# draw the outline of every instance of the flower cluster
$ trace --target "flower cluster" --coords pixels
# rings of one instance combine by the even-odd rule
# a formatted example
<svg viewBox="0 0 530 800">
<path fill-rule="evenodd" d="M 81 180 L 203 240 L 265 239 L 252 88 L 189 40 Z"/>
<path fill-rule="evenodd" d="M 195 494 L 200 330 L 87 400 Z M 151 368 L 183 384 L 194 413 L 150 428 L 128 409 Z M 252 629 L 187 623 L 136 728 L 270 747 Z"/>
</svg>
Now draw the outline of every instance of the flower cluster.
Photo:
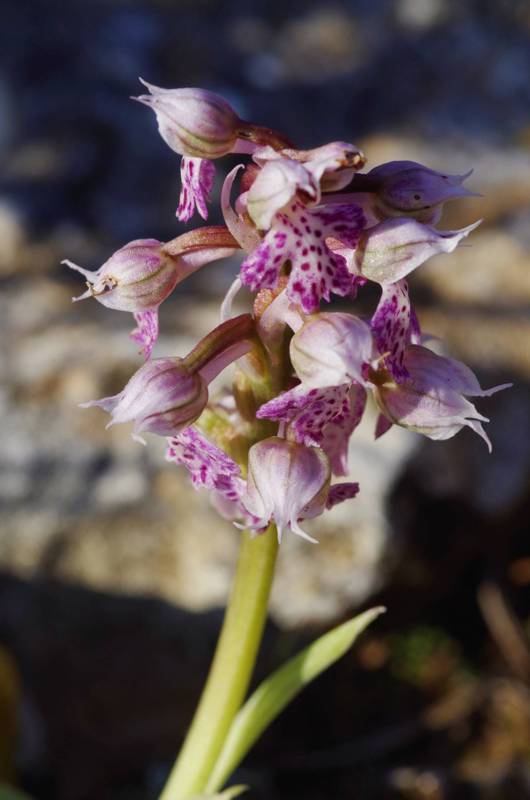
<svg viewBox="0 0 530 800">
<path fill-rule="evenodd" d="M 389 162 L 366 172 L 363 152 L 348 142 L 335 142 L 310 150 L 297 150 L 282 133 L 241 120 L 225 99 L 199 89 L 165 90 L 143 82 L 149 93 L 137 99 L 155 112 L 161 137 L 181 157 L 182 188 L 176 216 L 186 222 L 197 212 L 206 220 L 215 176 L 214 160 L 230 153 L 246 154 L 247 161 L 226 175 L 220 199 L 226 226 L 203 226 L 165 243 L 146 238 L 126 244 L 95 272 L 64 262 L 85 276 L 88 289 L 76 300 L 91 297 L 110 308 L 134 313 L 136 326 L 131 335 L 140 345 L 146 361 L 118 395 L 84 404 L 99 406 L 111 414 L 111 423 L 133 421 L 135 439 L 144 431 L 169 437 L 167 459 L 188 468 L 195 488 L 207 488 L 218 511 L 237 525 L 263 532 L 274 521 L 280 538 L 285 528 L 310 539 L 299 523 L 357 494 L 358 483 L 331 483 L 332 477 L 348 475 L 348 443 L 362 417 L 370 394 L 379 408 L 376 438 L 396 424 L 434 439 L 447 439 L 467 426 L 490 443 L 482 425 L 486 420 L 468 398 L 488 396 L 506 386 L 483 390 L 472 372 L 462 363 L 436 354 L 425 345 L 409 296 L 407 277 L 433 255 L 452 252 L 479 223 L 452 232 L 437 229 L 444 203 L 474 194 L 462 185 L 468 175 L 446 175 L 410 161 Z M 209 263 L 241 251 L 241 268 L 222 306 L 221 322 L 186 357 L 149 359 L 158 335 L 158 307 L 188 275 Z M 320 311 L 321 304 L 336 295 L 352 305 L 357 293 L 368 281 L 380 286 L 380 300 L 370 320 L 346 311 Z M 233 361 L 237 363 L 232 393 L 210 401 L 207 385 Z M 232 298 L 243 285 L 256 295 L 252 313 L 232 316 Z M 232 204 L 232 192 L 239 177 L 239 194 Z"/>
</svg>

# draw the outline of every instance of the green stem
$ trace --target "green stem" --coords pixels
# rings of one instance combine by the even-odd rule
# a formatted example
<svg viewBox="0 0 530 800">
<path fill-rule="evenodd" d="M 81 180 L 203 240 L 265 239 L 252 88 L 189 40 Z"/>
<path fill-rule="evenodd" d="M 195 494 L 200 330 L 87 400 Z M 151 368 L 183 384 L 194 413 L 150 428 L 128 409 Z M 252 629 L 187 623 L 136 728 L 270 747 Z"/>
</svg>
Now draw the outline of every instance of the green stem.
<svg viewBox="0 0 530 800">
<path fill-rule="evenodd" d="M 242 541 L 235 578 L 221 633 L 205 687 L 193 721 L 179 756 L 159 800 L 184 800 L 204 790 L 223 745 L 234 717 L 242 705 L 253 670 L 267 614 L 268 599 L 272 582 L 278 546 L 275 526 L 271 525 L 265 533 L 252 538 L 248 532 L 242 533 Z"/>
</svg>

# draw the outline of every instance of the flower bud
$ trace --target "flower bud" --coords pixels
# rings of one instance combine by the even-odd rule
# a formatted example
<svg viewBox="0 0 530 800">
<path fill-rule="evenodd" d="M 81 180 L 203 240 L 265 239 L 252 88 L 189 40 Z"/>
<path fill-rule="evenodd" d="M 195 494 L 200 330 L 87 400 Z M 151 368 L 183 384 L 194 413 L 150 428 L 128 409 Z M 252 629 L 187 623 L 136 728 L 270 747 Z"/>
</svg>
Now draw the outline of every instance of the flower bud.
<svg viewBox="0 0 530 800">
<path fill-rule="evenodd" d="M 218 158 L 232 151 L 237 141 L 240 120 L 229 104 L 221 97 L 211 92 L 196 88 L 164 89 L 140 80 L 150 93 L 134 99 L 152 108 L 156 115 L 160 134 L 171 149 L 184 156 L 203 158 Z"/>
<path fill-rule="evenodd" d="M 270 228 L 274 215 L 288 203 L 299 190 L 314 200 L 318 194 L 318 182 L 312 176 L 308 169 L 298 162 L 285 158 L 279 158 L 268 161 L 258 174 L 247 195 L 247 206 L 248 212 L 258 229 L 266 230 Z"/>
<path fill-rule="evenodd" d="M 372 359 L 372 334 L 369 326 L 357 317 L 346 313 L 336 312 L 323 312 L 313 316 L 296 332 L 291 341 L 290 348 L 291 361 L 302 384 L 308 388 L 317 388 L 355 382 L 363 383 L 363 365 Z"/>
<path fill-rule="evenodd" d="M 107 426 L 134 421 L 133 439 L 144 443 L 139 434 L 144 431 L 164 436 L 172 436 L 191 424 L 200 416 L 206 405 L 208 398 L 208 392 L 205 379 L 198 373 L 191 372 L 180 358 L 161 358 L 147 362 L 135 373 L 120 393 L 116 395 L 82 404 L 83 408 L 97 406 L 111 414 L 111 420 Z"/>
<path fill-rule="evenodd" d="M 271 437 L 257 443 L 250 448 L 248 466 L 247 490 L 241 501 L 248 512 L 260 520 L 253 527 L 260 529 L 265 528 L 273 520 L 276 525 L 280 542 L 285 528 L 289 528 L 295 533 L 311 541 L 315 541 L 299 528 L 298 522 L 301 518 L 318 516 L 325 509 L 329 488 L 331 473 L 328 458 L 321 449 L 309 447 L 277 437 Z"/>
<path fill-rule="evenodd" d="M 459 243 L 480 224 L 480 220 L 462 229 L 453 231 L 440 231 L 405 216 L 386 220 L 362 232 L 358 245 L 350 262 L 356 274 L 381 284 L 392 284 L 403 278 L 434 255 L 453 252 Z"/>
<path fill-rule="evenodd" d="M 177 283 L 190 272 L 189 266 L 174 259 L 164 252 L 162 243 L 153 239 L 143 239 L 133 241 L 119 249 L 97 271 L 89 271 L 67 260 L 61 262 L 85 276 L 88 286 L 88 290 L 74 300 L 80 300 L 93 297 L 106 307 L 123 311 L 138 312 L 157 307 L 172 291 Z"/>
<path fill-rule="evenodd" d="M 434 224 L 439 220 L 444 201 L 477 195 L 461 185 L 471 172 L 461 175 L 448 175 L 435 171 L 415 162 L 405 161 L 396 161 L 384 164 L 371 170 L 365 177 L 376 183 L 374 206 L 374 212 L 379 219 L 393 217 L 410 216 L 422 223 Z"/>
</svg>

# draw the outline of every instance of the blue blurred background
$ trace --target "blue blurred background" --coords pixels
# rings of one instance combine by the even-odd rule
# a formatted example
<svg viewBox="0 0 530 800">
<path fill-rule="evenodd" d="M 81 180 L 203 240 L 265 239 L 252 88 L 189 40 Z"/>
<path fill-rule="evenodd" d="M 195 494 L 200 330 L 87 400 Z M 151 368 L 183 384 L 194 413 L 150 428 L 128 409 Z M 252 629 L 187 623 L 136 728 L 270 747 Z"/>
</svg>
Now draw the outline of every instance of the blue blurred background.
<svg viewBox="0 0 530 800">
<path fill-rule="evenodd" d="M 306 693 L 269 732 L 237 776 L 260 800 L 355 798 L 362 800 L 486 800 L 530 797 L 529 593 L 530 445 L 530 6 L 527 0 L 356 0 L 350 2 L 72 1 L 3 0 L 0 39 L 0 256 L 2 356 L 0 483 L 0 779 L 14 781 L 37 800 L 145 800 L 156 797 L 190 718 L 211 654 L 237 551 L 237 533 L 210 511 L 207 498 L 192 492 L 184 476 L 163 461 L 163 444 L 153 439 L 142 449 L 120 428 L 107 432 L 99 411 L 80 411 L 77 403 L 116 392 L 141 362 L 127 335 L 132 320 L 89 301 L 72 307 L 69 299 L 82 291 L 81 281 L 58 262 L 65 257 L 94 269 L 122 244 L 138 237 L 172 238 L 185 229 L 174 218 L 179 189 L 179 158 L 160 140 L 152 114 L 128 98 L 141 92 L 138 76 L 163 87 L 202 86 L 224 95 L 243 118 L 282 130 L 302 148 L 340 138 L 362 146 L 370 166 L 402 157 L 457 174 L 476 169 L 467 185 L 484 195 L 449 207 L 442 227 L 458 228 L 482 216 L 483 224 L 466 246 L 423 267 L 411 282 L 423 327 L 447 341 L 449 352 L 474 367 L 485 385 L 512 379 L 516 386 L 479 406 L 491 419 L 492 457 L 468 430 L 447 443 L 434 443 L 397 429 L 373 444 L 373 411 L 351 445 L 352 477 L 362 484 L 360 499 L 312 525 L 318 548 L 288 536 L 282 548 L 260 676 L 319 632 L 369 604 L 385 601 L 390 611 L 353 653 Z M 203 269 L 162 306 L 162 334 L 154 355 L 182 354 L 217 321 L 219 300 L 238 269 L 236 261 Z M 368 294 L 361 312 L 368 313 L 375 297 Z"/>
</svg>

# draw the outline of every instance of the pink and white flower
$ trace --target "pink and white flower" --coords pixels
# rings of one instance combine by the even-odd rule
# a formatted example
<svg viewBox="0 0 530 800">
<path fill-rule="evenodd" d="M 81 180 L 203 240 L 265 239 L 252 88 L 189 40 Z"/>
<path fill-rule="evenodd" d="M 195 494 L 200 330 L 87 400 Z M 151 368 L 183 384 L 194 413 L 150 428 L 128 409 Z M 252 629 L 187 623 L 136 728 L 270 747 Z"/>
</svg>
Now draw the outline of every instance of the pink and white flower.
<svg viewBox="0 0 530 800">
<path fill-rule="evenodd" d="M 462 185 L 471 174 L 472 170 L 462 175 L 450 175 L 435 171 L 416 162 L 408 161 L 395 161 L 383 164 L 370 170 L 366 177 L 377 183 L 378 187 L 375 193 L 374 212 L 379 219 L 394 217 L 409 216 L 422 223 L 435 224 L 439 221 L 444 202 L 478 195 Z"/>
<path fill-rule="evenodd" d="M 192 88 L 167 89 L 155 86 L 141 79 L 141 83 L 147 88 L 149 94 L 139 96 L 134 99 L 152 109 L 156 116 L 160 135 L 173 151 L 184 156 L 194 158 L 218 158 L 232 152 L 236 144 L 240 122 L 239 118 L 233 109 L 222 97 L 207 90 Z"/>
<path fill-rule="evenodd" d="M 395 217 L 384 221 L 363 231 L 357 246 L 348 259 L 348 266 L 353 273 L 383 285 L 398 282 L 433 256 L 443 253 L 450 253 L 480 224 L 480 220 L 460 230 L 448 231 L 440 231 L 428 225 L 423 224 L 414 219 L 405 217 Z"/>
<path fill-rule="evenodd" d="M 261 406 L 256 414 L 259 419 L 269 419 L 281 422 L 288 427 L 289 435 L 296 441 L 307 446 L 318 446 L 325 452 L 329 459 L 334 475 L 348 475 L 347 457 L 350 436 L 361 421 L 366 402 L 366 391 L 361 385 L 349 383 L 342 383 L 335 386 L 308 389 L 303 383 L 288 391 L 284 392 Z"/>
<path fill-rule="evenodd" d="M 276 524 L 280 542 L 285 529 L 289 529 L 310 541 L 315 542 L 298 526 L 301 520 L 318 516 L 326 509 L 355 496 L 358 491 L 358 483 L 341 483 L 330 487 L 330 471 L 328 459 L 321 450 L 313 447 L 305 447 L 278 437 L 271 437 L 252 446 L 249 453 L 248 479 L 244 481 L 238 464 L 194 427 L 189 427 L 170 439 L 166 459 L 187 468 L 196 489 L 205 488 L 211 492 L 213 504 L 222 516 L 236 522 L 238 527 L 244 526 L 259 532 L 265 531 L 272 521 Z"/>
<path fill-rule="evenodd" d="M 337 312 L 315 314 L 293 336 L 290 346 L 291 362 L 301 383 L 261 406 L 257 413 L 257 417 L 279 421 L 288 426 L 289 435 L 305 446 L 320 446 L 329 458 L 334 474 L 346 475 L 349 438 L 361 420 L 366 403 L 365 374 L 372 360 L 372 334 L 368 325 L 353 315 Z"/>
<path fill-rule="evenodd" d="M 309 447 L 278 437 L 271 437 L 252 446 L 249 452 L 248 475 L 246 492 L 242 498 L 243 505 L 257 520 L 251 527 L 257 530 L 264 529 L 273 521 L 276 525 L 280 542 L 284 531 L 288 529 L 311 542 L 316 542 L 299 526 L 299 521 L 319 516 L 328 507 L 356 495 L 358 488 L 357 484 L 343 484 L 330 495 L 330 484 L 331 472 L 329 462 L 323 451 L 317 448 Z"/>
<path fill-rule="evenodd" d="M 276 288 L 285 263 L 290 261 L 291 269 L 286 290 L 290 300 L 300 305 L 304 312 L 310 313 L 316 310 L 322 298 L 329 302 L 332 293 L 343 297 L 355 295 L 357 280 L 348 271 L 345 259 L 331 250 L 328 244 L 329 238 L 350 248 L 355 248 L 364 224 L 364 216 L 357 205 L 325 207 L 312 210 L 295 198 L 273 217 L 270 228 L 261 243 L 243 262 L 240 275 L 242 282 L 254 292 L 264 288 Z"/>
<path fill-rule="evenodd" d="M 482 389 L 474 373 L 463 363 L 453 359 L 439 356 L 423 346 L 408 345 L 404 353 L 404 366 L 408 377 L 398 384 L 388 372 L 372 373 L 374 397 L 384 417 L 391 423 L 421 433 L 431 439 L 442 440 L 450 438 L 466 426 L 482 437 L 491 451 L 491 443 L 481 424 L 490 420 L 478 412 L 466 396 L 487 397 L 512 385 L 502 384 L 486 390 Z M 382 435 L 390 426 L 379 425 L 378 435 Z"/>
<path fill-rule="evenodd" d="M 181 192 L 176 216 L 182 221 L 188 221 L 193 215 L 195 206 L 203 219 L 208 217 L 207 204 L 211 197 L 215 172 L 215 167 L 210 159 L 215 159 L 232 152 L 246 152 L 247 147 L 238 148 L 238 132 L 242 124 L 234 110 L 223 98 L 209 91 L 194 88 L 164 89 L 142 81 L 150 93 L 134 98 L 152 109 L 156 115 L 160 135 L 172 150 L 183 156 L 181 166 Z"/>
<path fill-rule="evenodd" d="M 190 371 L 180 358 L 161 358 L 147 362 L 134 374 L 121 392 L 116 395 L 82 404 L 82 408 L 99 407 L 112 415 L 107 428 L 115 424 L 134 422 L 133 439 L 145 444 L 140 434 L 144 432 L 149 432 L 164 436 L 172 435 L 188 426 L 197 419 L 205 408 L 208 398 L 207 383 L 201 375 Z"/>
<path fill-rule="evenodd" d="M 78 301 L 92 297 L 108 308 L 133 313 L 138 327 L 131 332 L 131 338 L 140 344 L 145 358 L 149 358 L 158 337 L 158 307 L 182 281 L 207 263 L 231 255 L 237 250 L 233 247 L 215 246 L 208 242 L 208 232 L 216 232 L 215 228 L 203 229 L 202 242 L 187 234 L 166 245 L 156 240 L 150 239 L 135 240 L 120 248 L 98 270 L 90 271 L 68 260 L 61 262 L 85 276 L 88 289 L 73 301 Z M 190 239 L 189 245 L 183 243 Z"/>
</svg>

